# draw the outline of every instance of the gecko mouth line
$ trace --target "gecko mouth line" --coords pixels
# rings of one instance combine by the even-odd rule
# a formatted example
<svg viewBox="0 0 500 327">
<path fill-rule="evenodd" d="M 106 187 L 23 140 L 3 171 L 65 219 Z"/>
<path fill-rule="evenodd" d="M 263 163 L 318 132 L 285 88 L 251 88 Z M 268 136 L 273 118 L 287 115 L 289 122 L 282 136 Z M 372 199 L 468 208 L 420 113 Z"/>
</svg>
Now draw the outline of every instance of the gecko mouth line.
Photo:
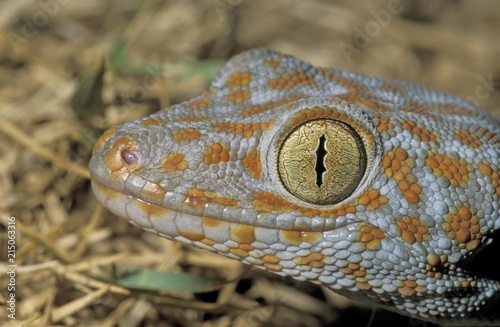
<svg viewBox="0 0 500 327">
<path fill-rule="evenodd" d="M 184 215 L 201 219 L 210 219 L 230 224 L 242 225 L 267 229 L 278 229 L 291 232 L 308 232 L 317 233 L 318 231 L 312 229 L 287 227 L 267 224 L 258 221 L 263 214 L 255 211 L 253 222 L 248 219 L 241 218 L 237 220 L 225 218 L 221 215 L 217 215 L 193 210 L 189 212 L 184 208 L 180 209 L 174 206 L 168 207 L 163 205 L 159 205 L 140 198 L 123 190 L 118 190 L 114 188 L 93 180 L 92 187 L 97 198 L 109 209 L 118 216 L 124 218 L 128 221 L 133 222 L 142 221 L 141 227 L 151 228 L 151 221 L 158 220 L 162 218 L 169 213 L 177 215 Z M 335 228 L 325 229 L 320 232 L 327 232 L 342 227 L 347 227 L 355 223 L 346 221 L 343 223 L 338 223 Z M 133 206 L 137 209 L 132 210 L 127 206 Z M 176 195 L 181 198 L 177 193 L 169 192 Z M 146 218 L 145 212 L 148 216 Z"/>
</svg>

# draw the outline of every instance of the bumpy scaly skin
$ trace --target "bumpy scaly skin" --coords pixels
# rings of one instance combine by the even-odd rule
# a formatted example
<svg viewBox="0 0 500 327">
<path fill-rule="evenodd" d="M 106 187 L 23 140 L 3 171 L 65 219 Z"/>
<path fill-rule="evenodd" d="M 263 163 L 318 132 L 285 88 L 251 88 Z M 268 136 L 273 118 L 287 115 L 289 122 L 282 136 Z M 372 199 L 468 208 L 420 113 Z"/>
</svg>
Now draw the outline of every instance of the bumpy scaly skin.
<svg viewBox="0 0 500 327">
<path fill-rule="evenodd" d="M 93 188 L 98 199 L 115 214 L 160 236 L 207 249 L 278 274 L 322 284 L 341 294 L 366 302 L 381 304 L 403 314 L 440 322 L 469 318 L 500 293 L 500 282 L 476 276 L 459 265 L 486 243 L 493 232 L 500 229 L 499 191 L 500 122 L 477 108 L 453 96 L 413 84 L 328 69 L 317 68 L 294 57 L 269 50 L 260 49 L 237 55 L 221 69 L 208 92 L 196 98 L 160 111 L 148 117 L 108 130 L 97 143 L 90 164 Z M 352 194 L 339 203 L 325 206 L 306 203 L 287 191 L 280 180 L 277 163 L 281 143 L 287 134 L 299 124 L 312 119 L 334 119 L 350 126 L 361 136 L 367 155 L 366 171 Z"/>
</svg>

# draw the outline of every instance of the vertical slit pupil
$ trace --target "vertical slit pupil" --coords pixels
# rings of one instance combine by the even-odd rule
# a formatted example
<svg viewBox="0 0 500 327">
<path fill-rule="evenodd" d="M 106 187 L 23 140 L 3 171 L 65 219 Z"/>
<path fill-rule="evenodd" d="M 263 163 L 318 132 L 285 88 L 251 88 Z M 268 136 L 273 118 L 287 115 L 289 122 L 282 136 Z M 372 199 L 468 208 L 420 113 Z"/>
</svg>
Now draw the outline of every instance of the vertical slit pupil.
<svg viewBox="0 0 500 327">
<path fill-rule="evenodd" d="M 319 139 L 319 143 L 318 148 L 316 151 L 316 164 L 315 168 L 316 174 L 316 183 L 319 189 L 322 186 L 323 182 L 323 174 L 326 170 L 324 163 L 324 159 L 327 153 L 325 146 L 326 137 L 323 134 Z"/>
</svg>

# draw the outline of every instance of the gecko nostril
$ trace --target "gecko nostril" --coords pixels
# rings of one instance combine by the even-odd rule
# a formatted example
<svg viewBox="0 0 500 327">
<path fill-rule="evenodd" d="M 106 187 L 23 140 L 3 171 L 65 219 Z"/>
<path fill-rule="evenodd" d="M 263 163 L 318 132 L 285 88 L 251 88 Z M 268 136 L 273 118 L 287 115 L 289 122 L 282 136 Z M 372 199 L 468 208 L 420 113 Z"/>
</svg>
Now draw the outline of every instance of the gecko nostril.
<svg viewBox="0 0 500 327">
<path fill-rule="evenodd" d="M 107 150 L 104 162 L 108 169 L 112 172 L 116 172 L 125 169 L 124 171 L 133 171 L 139 168 L 139 157 L 136 152 L 136 148 L 135 143 L 133 139 L 127 136 L 123 136 L 116 139 L 111 139 L 107 141 L 110 144 L 103 148 Z"/>
<path fill-rule="evenodd" d="M 123 149 L 121 152 L 121 157 L 126 164 L 130 165 L 138 163 L 138 158 L 135 153 L 134 153 L 128 149 Z"/>
</svg>

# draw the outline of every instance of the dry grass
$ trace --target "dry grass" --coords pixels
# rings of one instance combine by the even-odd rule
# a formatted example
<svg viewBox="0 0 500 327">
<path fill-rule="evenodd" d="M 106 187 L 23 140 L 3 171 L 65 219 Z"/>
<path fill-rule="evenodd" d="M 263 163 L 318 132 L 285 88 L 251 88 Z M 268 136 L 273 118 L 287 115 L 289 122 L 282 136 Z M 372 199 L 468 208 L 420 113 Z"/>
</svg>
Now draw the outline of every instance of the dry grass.
<svg viewBox="0 0 500 327">
<path fill-rule="evenodd" d="M 500 7 L 495 0 L 477 2 L 453 1 L 401 1 L 402 13 L 390 15 L 390 22 L 381 26 L 370 11 L 387 9 L 388 0 L 366 1 L 221 0 L 159 1 L 113 0 L 107 1 L 9 0 L 0 2 L 0 233 L 0 261 L 7 262 L 7 216 L 16 218 L 16 321 L 7 318 L 7 274 L 0 275 L 0 320 L 3 326 L 315 326 L 329 325 L 342 315 L 349 303 L 334 297 L 329 306 L 315 296 L 318 290 L 305 285 L 300 287 L 218 256 L 180 246 L 144 232 L 115 217 L 98 205 L 91 192 L 86 168 L 94 141 L 108 127 L 146 115 L 170 104 L 189 99 L 205 90 L 216 67 L 238 52 L 255 47 L 275 48 L 319 65 L 418 82 L 453 93 L 478 103 L 490 112 L 500 116 Z M 164 294 L 132 291 L 114 284 L 115 272 L 128 268 L 150 268 L 203 275 L 225 283 L 211 296 L 197 296 L 188 292 Z M 356 47 L 352 47 L 355 30 L 375 27 Z M 368 316 L 362 315 L 360 321 L 350 323 L 366 325 Z M 241 292 L 247 283 L 240 281 L 252 281 L 249 291 Z M 341 47 L 355 51 L 347 56 Z"/>
</svg>

